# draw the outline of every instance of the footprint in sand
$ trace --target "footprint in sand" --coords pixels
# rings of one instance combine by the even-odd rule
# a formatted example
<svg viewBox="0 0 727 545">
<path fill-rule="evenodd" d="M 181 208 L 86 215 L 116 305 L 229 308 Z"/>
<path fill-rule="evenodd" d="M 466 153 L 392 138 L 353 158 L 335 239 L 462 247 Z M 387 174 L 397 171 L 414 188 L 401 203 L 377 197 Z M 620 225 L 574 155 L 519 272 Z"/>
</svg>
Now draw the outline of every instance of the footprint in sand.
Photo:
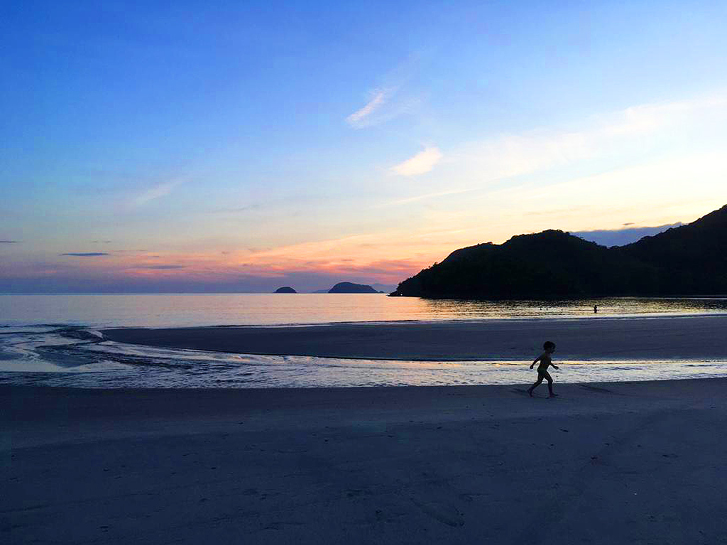
<svg viewBox="0 0 727 545">
<path fill-rule="evenodd" d="M 412 502 L 426 514 L 438 521 L 452 527 L 464 526 L 464 519 L 462 514 L 454 506 L 437 502 L 422 502 L 412 497 Z"/>
</svg>

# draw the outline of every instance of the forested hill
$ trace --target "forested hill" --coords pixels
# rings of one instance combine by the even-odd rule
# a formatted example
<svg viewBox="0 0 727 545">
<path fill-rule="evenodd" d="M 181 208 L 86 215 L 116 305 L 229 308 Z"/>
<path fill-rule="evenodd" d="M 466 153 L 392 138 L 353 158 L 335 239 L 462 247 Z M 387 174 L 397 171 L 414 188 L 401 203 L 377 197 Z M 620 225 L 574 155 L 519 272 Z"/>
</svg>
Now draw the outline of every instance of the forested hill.
<svg viewBox="0 0 727 545">
<path fill-rule="evenodd" d="M 501 245 L 487 243 L 456 250 L 442 262 L 424 270 L 401 283 L 393 295 L 439 298 L 537 298 L 630 295 L 708 295 L 727 294 L 727 205 L 690 224 L 675 228 L 622 247 L 607 248 L 561 231 L 550 230 L 535 234 L 515 236 Z"/>
</svg>

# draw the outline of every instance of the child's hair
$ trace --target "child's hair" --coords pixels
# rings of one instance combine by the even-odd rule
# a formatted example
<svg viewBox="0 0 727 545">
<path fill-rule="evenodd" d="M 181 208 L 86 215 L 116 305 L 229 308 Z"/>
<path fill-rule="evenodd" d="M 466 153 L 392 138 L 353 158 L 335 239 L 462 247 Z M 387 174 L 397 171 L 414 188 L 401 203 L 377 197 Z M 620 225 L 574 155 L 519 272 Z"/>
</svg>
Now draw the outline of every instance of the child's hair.
<svg viewBox="0 0 727 545">
<path fill-rule="evenodd" d="M 543 347 L 545 350 L 554 349 L 556 345 L 551 341 L 546 341 L 543 346 Z"/>
</svg>

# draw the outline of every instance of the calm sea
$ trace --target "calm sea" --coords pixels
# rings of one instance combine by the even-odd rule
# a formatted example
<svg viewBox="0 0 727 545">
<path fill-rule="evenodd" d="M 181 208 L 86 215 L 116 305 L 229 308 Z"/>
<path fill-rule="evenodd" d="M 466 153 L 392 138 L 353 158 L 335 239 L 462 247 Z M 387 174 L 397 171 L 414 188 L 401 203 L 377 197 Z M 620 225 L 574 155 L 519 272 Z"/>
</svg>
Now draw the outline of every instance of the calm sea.
<svg viewBox="0 0 727 545">
<path fill-rule="evenodd" d="M 350 360 L 287 356 L 260 356 L 146 348 L 103 341 L 95 330 L 105 327 L 143 326 L 152 327 L 223 325 L 276 325 L 348 322 L 412 321 L 571 318 L 588 319 L 607 316 L 685 315 L 727 313 L 727 298 L 656 299 L 626 298 L 562 301 L 471 302 L 347 294 L 167 294 L 163 295 L 0 295 L 0 383 L 102 388 L 133 387 L 287 387 L 430 385 L 527 383 L 533 378 L 526 362 L 417 362 Z M 686 378 L 727 376 L 727 361 L 591 361 L 569 363 L 556 380 L 568 382 Z"/>
</svg>

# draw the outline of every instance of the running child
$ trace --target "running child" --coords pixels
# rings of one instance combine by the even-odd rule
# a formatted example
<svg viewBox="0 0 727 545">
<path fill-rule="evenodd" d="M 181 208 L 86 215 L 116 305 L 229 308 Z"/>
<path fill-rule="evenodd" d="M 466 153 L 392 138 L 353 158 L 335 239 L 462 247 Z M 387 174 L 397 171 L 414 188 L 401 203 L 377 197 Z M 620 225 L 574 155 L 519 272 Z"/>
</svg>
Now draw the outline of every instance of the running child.
<svg viewBox="0 0 727 545">
<path fill-rule="evenodd" d="M 548 371 L 548 367 L 552 365 L 555 369 L 559 369 L 556 365 L 552 363 L 551 356 L 555 350 L 555 343 L 550 341 L 546 341 L 543 346 L 545 351 L 530 365 L 530 369 L 532 369 L 536 363 L 540 362 L 537 369 L 538 375 L 538 379 L 528 390 L 529 395 L 532 397 L 534 389 L 540 385 L 545 378 L 548 382 L 549 396 L 550 398 L 558 396 L 553 391 L 553 380 Z"/>
</svg>

